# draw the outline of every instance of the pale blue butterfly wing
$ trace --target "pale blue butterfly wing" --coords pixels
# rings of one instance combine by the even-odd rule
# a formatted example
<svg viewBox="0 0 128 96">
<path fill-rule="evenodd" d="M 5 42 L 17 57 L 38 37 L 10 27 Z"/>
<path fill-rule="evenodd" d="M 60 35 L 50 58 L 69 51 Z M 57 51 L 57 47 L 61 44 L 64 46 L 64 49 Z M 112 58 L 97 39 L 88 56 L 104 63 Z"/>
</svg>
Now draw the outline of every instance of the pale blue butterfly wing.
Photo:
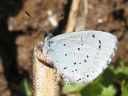
<svg viewBox="0 0 128 96">
<path fill-rule="evenodd" d="M 106 32 L 90 30 L 91 31 L 83 31 L 70 33 L 66 33 L 61 35 L 56 36 L 50 39 L 46 38 L 45 41 L 43 49 L 43 53 L 48 56 L 48 58 L 52 61 L 54 66 L 61 75 L 66 83 L 70 82 L 87 83 L 92 81 L 93 80 L 103 72 L 103 71 L 108 65 L 111 61 L 117 46 L 117 40 L 115 36 L 111 34 Z"/>
</svg>

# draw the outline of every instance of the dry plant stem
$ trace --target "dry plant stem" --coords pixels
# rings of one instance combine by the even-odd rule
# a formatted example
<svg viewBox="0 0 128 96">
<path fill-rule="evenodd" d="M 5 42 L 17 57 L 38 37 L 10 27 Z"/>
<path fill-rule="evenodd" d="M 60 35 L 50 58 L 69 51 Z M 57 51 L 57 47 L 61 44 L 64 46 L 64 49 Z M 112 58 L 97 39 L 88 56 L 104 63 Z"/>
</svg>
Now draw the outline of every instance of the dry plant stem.
<svg viewBox="0 0 128 96">
<path fill-rule="evenodd" d="M 88 0 L 84 0 L 84 16 L 87 16 L 88 12 Z"/>
<path fill-rule="evenodd" d="M 73 0 L 72 2 L 71 9 L 68 20 L 67 26 L 65 32 L 70 32 L 74 31 L 75 24 L 76 22 L 77 14 L 78 8 L 79 10 L 80 1 L 83 1 L 81 0 Z"/>
<path fill-rule="evenodd" d="M 60 76 L 57 74 L 55 69 L 48 67 L 43 64 L 38 60 L 38 56 L 36 56 L 40 53 L 38 51 L 41 49 L 38 49 L 39 47 L 35 46 L 33 54 L 33 58 L 32 71 L 33 88 L 33 96 L 59 96 L 59 88 L 58 83 L 60 79 Z M 39 46 L 39 44 L 37 45 Z"/>
<path fill-rule="evenodd" d="M 88 0 L 81 0 L 84 2 L 80 2 L 80 6 L 78 11 L 79 15 L 77 17 L 76 22 L 77 22 L 75 26 L 75 29 L 73 30 L 77 31 L 75 32 L 85 30 L 86 20 L 86 19 L 88 12 Z"/>
</svg>

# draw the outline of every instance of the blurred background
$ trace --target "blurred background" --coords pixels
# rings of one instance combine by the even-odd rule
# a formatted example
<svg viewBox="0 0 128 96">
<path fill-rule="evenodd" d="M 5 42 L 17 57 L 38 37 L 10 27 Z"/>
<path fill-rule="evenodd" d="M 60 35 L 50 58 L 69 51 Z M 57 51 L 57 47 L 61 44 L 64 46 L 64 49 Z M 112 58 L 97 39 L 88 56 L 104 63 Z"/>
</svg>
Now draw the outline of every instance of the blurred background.
<svg viewBox="0 0 128 96">
<path fill-rule="evenodd" d="M 0 3 L 0 96 L 30 96 L 32 95 L 30 74 L 31 76 L 32 53 L 35 44 L 39 43 L 43 38 L 43 31 L 36 22 L 35 24 L 32 19 L 25 14 L 25 10 L 34 18 L 34 20 L 41 24 L 44 24 L 48 32 L 52 32 L 55 34 L 59 34 L 63 32 L 66 27 L 68 19 L 68 14 L 69 16 L 72 0 L 2 0 Z M 93 82 L 86 86 L 83 86 L 75 84 L 70 85 L 66 85 L 62 88 L 61 92 L 63 96 L 128 96 L 128 0 L 86 0 L 85 15 L 82 19 L 82 23 L 84 19 L 84 29 L 88 30 L 91 29 L 106 31 L 110 32 L 116 35 L 119 41 L 118 48 L 116 55 L 111 65 L 105 71 L 102 75 Z M 80 6 L 78 15 L 79 19 L 82 14 L 84 8 Z M 79 5 L 83 7 L 82 3 Z M 78 23 L 81 24 L 81 22 Z"/>
</svg>

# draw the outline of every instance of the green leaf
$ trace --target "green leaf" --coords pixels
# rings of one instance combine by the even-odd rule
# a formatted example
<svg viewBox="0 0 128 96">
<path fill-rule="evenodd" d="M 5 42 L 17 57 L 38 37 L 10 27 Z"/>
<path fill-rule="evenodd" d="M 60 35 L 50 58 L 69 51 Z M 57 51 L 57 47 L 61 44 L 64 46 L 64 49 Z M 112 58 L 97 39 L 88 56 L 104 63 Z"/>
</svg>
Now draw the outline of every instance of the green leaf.
<svg viewBox="0 0 128 96">
<path fill-rule="evenodd" d="M 114 82 L 116 78 L 116 74 L 114 73 L 112 69 L 108 68 L 104 71 L 104 72 L 102 76 L 101 81 L 102 85 L 107 86 L 111 84 L 113 84 L 113 82 Z"/>
<path fill-rule="evenodd" d="M 101 92 L 102 92 L 102 88 L 101 88 L 100 84 L 96 83 L 92 83 L 88 85 L 81 91 L 81 95 L 84 96 L 100 96 Z"/>
<path fill-rule="evenodd" d="M 116 90 L 114 86 L 112 85 L 107 86 L 109 87 L 103 87 L 103 91 L 102 91 L 101 95 L 98 96 L 115 96 L 116 92 Z"/>
<path fill-rule="evenodd" d="M 122 67 L 118 67 L 118 69 L 116 69 L 115 74 L 116 74 L 116 78 L 119 80 L 128 80 L 128 67 L 126 66 Z"/>
<path fill-rule="evenodd" d="M 122 72 L 123 74 L 128 75 L 128 67 L 124 66 L 126 67 L 123 67 Z"/>
<path fill-rule="evenodd" d="M 128 81 L 127 83 L 123 81 L 121 85 L 121 89 L 122 93 L 121 96 L 128 96 Z"/>
<path fill-rule="evenodd" d="M 64 94 L 71 93 L 75 92 L 75 93 L 79 92 L 83 89 L 85 85 L 81 84 L 71 83 L 72 84 L 67 84 L 63 87 L 62 91 Z"/>
<path fill-rule="evenodd" d="M 24 89 L 25 95 L 28 96 L 32 96 L 32 91 L 30 85 L 30 81 L 26 78 L 24 78 L 22 82 Z"/>
<path fill-rule="evenodd" d="M 115 65 L 122 66 L 122 67 L 125 66 L 125 62 L 126 63 L 124 59 L 122 58 L 118 58 L 115 63 Z"/>
</svg>

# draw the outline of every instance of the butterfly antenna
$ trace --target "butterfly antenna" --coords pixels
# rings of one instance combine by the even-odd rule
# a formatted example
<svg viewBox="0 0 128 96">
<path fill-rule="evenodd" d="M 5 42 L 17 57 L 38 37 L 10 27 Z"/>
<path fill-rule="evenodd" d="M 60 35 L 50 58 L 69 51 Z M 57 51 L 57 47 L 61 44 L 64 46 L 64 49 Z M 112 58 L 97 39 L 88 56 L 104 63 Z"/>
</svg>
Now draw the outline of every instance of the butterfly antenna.
<svg viewBox="0 0 128 96">
<path fill-rule="evenodd" d="M 37 23 L 39 27 L 45 31 L 46 35 L 49 35 L 50 34 L 46 29 L 44 25 L 45 24 L 41 24 L 38 22 L 33 18 L 32 17 L 27 11 L 25 11 L 26 15 L 30 18 L 32 18 L 30 19 Z"/>
</svg>

